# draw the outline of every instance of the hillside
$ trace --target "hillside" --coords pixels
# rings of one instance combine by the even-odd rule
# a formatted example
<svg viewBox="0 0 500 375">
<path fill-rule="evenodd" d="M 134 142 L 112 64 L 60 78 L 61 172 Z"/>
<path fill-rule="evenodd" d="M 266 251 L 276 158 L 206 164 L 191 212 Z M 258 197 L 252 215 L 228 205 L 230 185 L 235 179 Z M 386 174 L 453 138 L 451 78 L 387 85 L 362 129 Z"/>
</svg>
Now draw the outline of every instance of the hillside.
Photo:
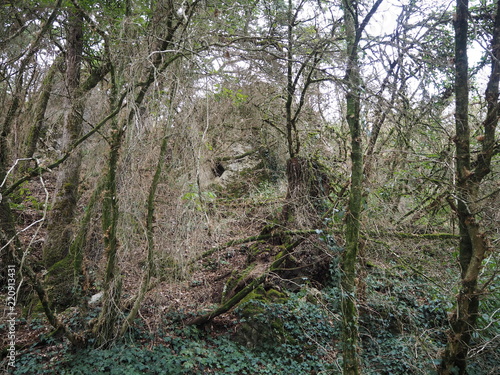
<svg viewBox="0 0 500 375">
<path fill-rule="evenodd" d="M 229 182 L 217 182 L 209 186 L 218 192 L 210 196 L 208 220 L 216 228 L 211 235 L 192 236 L 189 241 L 205 251 L 196 256 L 182 252 L 173 262 L 160 258 L 156 260 L 154 277 L 130 332 L 110 347 L 73 351 L 66 340 L 52 330 L 42 313 L 33 305 L 19 311 L 20 319 L 17 329 L 19 350 L 16 374 L 140 374 L 199 374 L 203 373 L 238 374 L 304 374 L 341 373 L 339 259 L 343 248 L 342 219 L 327 220 L 312 230 L 297 229 L 297 223 L 289 222 L 288 228 L 276 224 L 287 202 L 283 177 L 271 181 L 264 179 L 256 186 L 255 175 L 260 176 L 257 163 L 250 163 L 250 167 L 234 173 Z M 363 250 L 359 268 L 358 296 L 363 365 L 367 374 L 426 374 L 434 368 L 436 355 L 446 345 L 447 315 L 452 309 L 458 284 L 456 252 L 457 238 L 455 234 L 430 231 L 424 227 L 412 226 L 411 232 L 367 227 L 363 231 Z M 482 327 L 475 339 L 470 374 L 494 374 L 499 370 L 498 343 L 498 322 L 492 321 L 498 308 L 498 295 L 489 294 L 482 300 L 483 314 Z M 85 259 L 89 287 L 85 304 L 61 313 L 64 321 L 76 330 L 84 329 L 100 311 L 100 302 L 90 301 L 100 288 L 95 283 L 101 262 L 99 253 Z M 125 288 L 123 312 L 127 312 L 127 302 L 137 290 L 144 267 L 143 255 L 137 253 L 120 260 Z M 44 193 L 35 182 L 26 186 L 26 197 L 18 207 L 22 228 L 41 219 L 42 212 L 34 202 L 44 201 Z M 266 276 L 235 306 L 201 325 L 192 325 L 194 318 L 214 311 L 262 275 Z M 21 235 L 26 244 L 32 243 L 32 257 L 41 259 L 39 240 L 43 241 L 44 229 L 34 226 Z M 290 255 L 284 264 L 272 266 L 287 247 Z M 26 284 L 22 289 L 23 298 L 34 295 Z M 192 198 L 183 197 L 183 205 L 190 206 Z M 46 190 L 51 190 L 50 179 L 46 179 Z M 160 205 L 158 211 L 168 210 Z"/>
<path fill-rule="evenodd" d="M 0 15 L 0 295 L 5 301 L 0 327 L 1 372 L 16 374 L 388 374 L 484 375 L 500 373 L 500 295 L 499 291 L 500 197 L 500 1 L 310 0 L 19 0 L 2 2 Z"/>
</svg>

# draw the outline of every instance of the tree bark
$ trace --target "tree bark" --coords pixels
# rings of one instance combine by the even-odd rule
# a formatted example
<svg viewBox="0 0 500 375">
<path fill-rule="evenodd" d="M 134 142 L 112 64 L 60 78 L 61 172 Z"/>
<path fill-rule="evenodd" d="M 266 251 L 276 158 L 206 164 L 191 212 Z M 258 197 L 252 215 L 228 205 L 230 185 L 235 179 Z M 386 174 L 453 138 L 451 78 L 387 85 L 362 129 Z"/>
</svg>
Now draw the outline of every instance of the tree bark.
<svg viewBox="0 0 500 375">
<path fill-rule="evenodd" d="M 360 118 L 360 91 L 361 81 L 356 38 L 357 10 L 355 1 L 344 0 L 344 18 L 346 33 L 347 51 L 347 64 L 345 80 L 347 85 L 346 102 L 346 117 L 350 132 L 351 140 L 351 183 L 345 233 L 346 247 L 341 260 L 342 277 L 341 278 L 342 298 L 341 302 L 342 320 L 343 370 L 344 374 L 359 374 L 358 341 L 358 313 L 356 303 L 356 266 L 359 247 L 359 240 L 363 178 L 363 159 Z"/>
<path fill-rule="evenodd" d="M 104 293 L 102 310 L 97 325 L 94 330 L 97 337 L 97 343 L 99 346 L 108 344 L 115 337 L 115 326 L 119 311 L 118 310 L 119 302 L 121 295 L 121 278 L 116 274 L 117 266 L 117 256 L 118 246 L 117 231 L 119 210 L 118 209 L 118 201 L 116 177 L 118 165 L 118 161 L 124 133 L 124 126 L 119 126 L 122 124 L 114 120 L 114 125 L 112 128 L 112 135 L 108 165 L 108 171 L 106 177 L 103 204 L 103 208 L 102 223 L 104 235 L 104 244 L 107 261 L 103 287 Z"/>
<path fill-rule="evenodd" d="M 32 158 L 35 153 L 38 141 L 43 131 L 45 116 L 53 85 L 54 79 L 62 59 L 57 57 L 47 72 L 43 80 L 41 90 L 37 100 L 34 112 L 34 122 L 25 141 L 23 156 L 26 158 Z"/>
<path fill-rule="evenodd" d="M 67 255 L 72 235 L 72 224 L 75 213 L 78 196 L 78 190 L 81 159 L 81 153 L 75 149 L 67 160 L 58 177 L 53 206 L 48 218 L 48 232 L 43 254 L 45 265 L 48 269 Z M 63 147 L 65 151 L 70 146 L 80 137 L 82 128 L 83 102 L 79 90 L 81 65 L 83 49 L 83 19 L 81 14 L 73 10 L 69 14 L 68 21 L 66 63 L 66 81 L 68 101 L 64 120 L 63 139 Z"/>
<path fill-rule="evenodd" d="M 481 232 L 477 217 L 477 205 L 481 181 L 489 173 L 491 161 L 495 148 L 495 132 L 498 122 L 498 95 L 500 75 L 500 0 L 497 4 L 497 9 L 492 40 L 491 72 L 485 95 L 488 106 L 486 118 L 483 123 L 484 135 L 482 149 L 475 161 L 471 162 L 470 141 L 470 130 L 468 120 L 469 91 L 467 50 L 468 32 L 468 0 L 457 0 L 457 9 L 454 23 L 455 33 L 455 84 L 456 106 L 455 116 L 456 126 L 456 160 L 457 178 L 455 182 L 457 201 L 457 212 L 459 223 L 459 259 L 461 270 L 461 286 L 457 299 L 456 307 L 450 320 L 450 329 L 447 346 L 443 353 L 438 371 L 440 375 L 466 374 L 467 358 L 479 311 L 479 297 L 482 291 L 478 286 L 482 263 L 491 247 L 486 234 Z"/>
<path fill-rule="evenodd" d="M 346 245 L 341 260 L 341 284 L 342 292 L 341 299 L 342 321 L 343 369 L 343 373 L 349 375 L 356 375 L 360 373 L 360 366 L 358 352 L 358 314 L 356 300 L 356 267 L 360 241 L 360 232 L 363 192 L 363 158 L 362 133 L 360 115 L 362 84 L 358 51 L 361 34 L 372 16 L 376 11 L 382 0 L 377 0 L 360 24 L 358 18 L 358 2 L 353 0 L 342 0 L 346 38 L 346 70 L 344 80 L 346 87 L 346 119 L 349 126 L 351 142 L 351 182 L 345 230 Z"/>
</svg>

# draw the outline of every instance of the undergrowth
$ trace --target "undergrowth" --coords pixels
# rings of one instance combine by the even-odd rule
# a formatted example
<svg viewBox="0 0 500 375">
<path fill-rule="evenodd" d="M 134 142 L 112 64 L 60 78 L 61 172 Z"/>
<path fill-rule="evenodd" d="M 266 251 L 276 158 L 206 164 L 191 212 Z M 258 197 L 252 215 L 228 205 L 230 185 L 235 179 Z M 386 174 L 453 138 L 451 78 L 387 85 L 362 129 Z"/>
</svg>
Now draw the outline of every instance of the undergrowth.
<svg viewBox="0 0 500 375">
<path fill-rule="evenodd" d="M 59 374 L 63 375 L 94 374 L 173 374 L 274 374 L 340 374 L 342 362 L 340 338 L 339 282 L 333 282 L 318 295 L 310 292 L 315 289 L 308 287 L 297 293 L 290 293 L 286 300 L 274 303 L 259 301 L 246 302 L 256 304 L 255 315 L 244 315 L 245 305 L 238 307 L 230 319 L 225 319 L 227 326 L 214 330 L 183 325 L 187 315 L 179 311 L 165 315 L 162 330 L 153 332 L 139 321 L 126 340 L 108 349 L 86 349 L 76 352 L 53 338 L 46 347 L 34 345 L 16 358 L 17 369 L 12 374 Z M 446 343 L 447 315 L 452 309 L 455 290 L 443 288 L 420 274 L 397 264 L 387 264 L 383 267 L 372 267 L 366 270 L 364 292 L 360 302 L 360 335 L 362 347 L 361 355 L 364 374 L 432 374 L 440 351 Z M 499 368 L 498 343 L 493 340 L 498 333 L 498 321 L 493 320 L 499 304 L 494 294 L 490 294 L 483 299 L 480 329 L 475 337 L 476 349 L 469 365 L 469 375 L 496 374 Z M 255 334 L 251 343 L 243 334 L 243 326 L 252 326 Z M 339 270 L 333 261 L 333 274 Z"/>
<path fill-rule="evenodd" d="M 326 313 L 320 306 L 308 302 L 299 293 L 284 304 L 271 304 L 260 314 L 252 318 L 256 323 L 276 318 L 284 322 L 283 327 L 286 332 L 286 337 L 278 343 L 270 337 L 257 347 L 250 348 L 238 342 L 235 337 L 227 334 L 218 334 L 190 326 L 181 326 L 178 312 L 165 321 L 165 327 L 169 327 L 169 332 L 152 332 L 136 329 L 128 342 L 119 344 L 109 349 L 86 349 L 73 353 L 66 347 L 42 353 L 41 349 L 33 348 L 18 359 L 15 374 L 59 374 L 63 375 L 94 374 L 213 374 L 318 374 L 332 371 L 339 366 L 329 356 L 338 329 L 330 322 Z M 146 344 L 154 341 L 158 342 L 153 348 Z"/>
</svg>

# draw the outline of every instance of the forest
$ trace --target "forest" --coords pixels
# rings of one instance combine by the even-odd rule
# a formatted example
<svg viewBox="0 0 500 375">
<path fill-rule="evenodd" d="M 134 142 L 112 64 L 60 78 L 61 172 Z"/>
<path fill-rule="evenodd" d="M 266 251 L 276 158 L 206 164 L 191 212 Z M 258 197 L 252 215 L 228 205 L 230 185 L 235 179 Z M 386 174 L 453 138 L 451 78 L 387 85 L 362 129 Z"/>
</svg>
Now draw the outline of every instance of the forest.
<svg viewBox="0 0 500 375">
<path fill-rule="evenodd" d="M 0 292 L 2 299 L 0 372 L 7 374 L 284 374 L 385 374 L 492 375 L 500 373 L 500 132 L 498 128 L 500 69 L 500 0 L 1 0 L 0 15 Z"/>
</svg>

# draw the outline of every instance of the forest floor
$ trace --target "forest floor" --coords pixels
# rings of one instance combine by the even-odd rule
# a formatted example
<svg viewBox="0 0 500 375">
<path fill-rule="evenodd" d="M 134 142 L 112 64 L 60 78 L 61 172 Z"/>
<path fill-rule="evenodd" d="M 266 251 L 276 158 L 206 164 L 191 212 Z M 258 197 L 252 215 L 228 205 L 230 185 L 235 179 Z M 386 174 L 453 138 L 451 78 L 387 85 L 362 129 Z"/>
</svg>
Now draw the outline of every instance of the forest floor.
<svg viewBox="0 0 500 375">
<path fill-rule="evenodd" d="M 196 261 L 187 261 L 176 278 L 168 277 L 169 269 L 158 274 L 141 307 L 138 319 L 126 337 L 105 348 L 87 348 L 75 352 L 59 334 L 54 334 L 42 313 L 22 307 L 35 297 L 27 281 L 20 289 L 16 311 L 16 369 L 7 368 L 4 357 L 1 369 L 14 374 L 253 374 L 312 374 L 341 373 L 340 320 L 340 290 L 338 284 L 338 254 L 332 253 L 327 240 L 341 244 L 341 232 L 327 235 L 321 231 L 303 236 L 305 241 L 294 250 L 296 269 L 305 264 L 320 263 L 321 257 L 307 258 L 312 248 L 331 258 L 324 280 L 286 271 L 270 274 L 261 293 L 199 327 L 188 324 L 194 316 L 211 311 L 219 305 L 232 277 L 238 279 L 252 263 L 257 265 L 251 276 L 243 279 L 246 286 L 273 263 L 284 244 L 282 240 L 271 237 L 267 240 L 251 241 L 231 246 L 219 246 L 230 240 L 239 240 L 256 236 L 262 229 L 266 212 L 254 207 L 229 232 L 218 239 L 219 250 Z M 431 374 L 446 340 L 448 313 L 452 310 L 457 287 L 456 237 L 431 233 L 375 232 L 365 230 L 359 271 L 358 300 L 363 365 L 367 374 Z M 54 182 L 48 178 L 44 187 L 37 183 L 27 187 L 22 200 L 14 208 L 17 214 L 21 240 L 26 248 L 30 248 L 30 263 L 41 264 L 41 250 L 44 236 L 43 215 L 40 204 L 52 190 Z M 499 324 L 487 318 L 498 306 L 497 297 L 485 295 L 482 303 L 484 314 L 472 351 L 470 374 L 496 374 L 500 373 Z M 75 330 L 85 330 L 101 309 L 98 303 L 61 312 L 62 319 Z M 141 273 L 133 262 L 121 264 L 126 282 L 124 290 L 130 293 L 140 282 Z M 269 290 L 277 290 L 276 297 L 270 298 Z M 3 323 L 0 330 L 6 332 L 7 326 Z M 42 275 L 43 269 L 40 265 L 36 270 Z M 98 290 L 93 285 L 88 294 Z M 241 285 L 232 292 L 243 289 Z M 308 268 L 313 273 L 318 269 Z"/>
</svg>

